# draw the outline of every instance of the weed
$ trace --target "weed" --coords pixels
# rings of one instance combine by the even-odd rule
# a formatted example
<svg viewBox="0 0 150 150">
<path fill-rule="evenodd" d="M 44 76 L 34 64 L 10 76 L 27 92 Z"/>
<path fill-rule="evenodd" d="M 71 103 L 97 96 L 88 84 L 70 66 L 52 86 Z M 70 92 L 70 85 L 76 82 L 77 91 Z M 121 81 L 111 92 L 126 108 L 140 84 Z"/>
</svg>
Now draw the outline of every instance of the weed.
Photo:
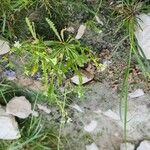
<svg viewBox="0 0 150 150">
<path fill-rule="evenodd" d="M 128 59 L 127 66 L 125 70 L 123 83 L 122 88 L 121 100 L 120 105 L 120 115 L 123 112 L 124 132 L 125 139 L 126 141 L 127 133 L 127 124 L 128 118 L 127 120 L 128 104 L 128 93 L 129 83 L 128 81 L 130 69 L 132 55 L 135 55 L 140 66 L 141 66 L 141 70 L 142 70 L 145 76 L 145 77 L 149 77 L 149 73 L 150 73 L 147 67 L 143 62 L 141 57 L 139 56 L 139 52 L 136 50 L 139 49 L 134 33 L 136 28 L 138 25 L 136 16 L 140 13 L 148 11 L 149 5 L 145 5 L 147 4 L 144 2 L 125 0 L 121 0 L 123 1 L 118 1 L 116 2 L 117 4 L 114 12 L 118 11 L 116 12 L 118 13 L 117 18 L 121 18 L 118 20 L 122 20 L 122 21 L 118 27 L 117 31 L 124 27 L 127 31 L 130 47 L 128 55 Z M 121 117 L 122 119 L 122 114 Z M 148 65 L 148 62 L 147 63 Z"/>
<path fill-rule="evenodd" d="M 38 39 L 35 31 L 34 24 L 30 22 L 28 18 L 26 18 L 26 21 L 29 29 L 34 39 L 32 42 L 27 41 L 21 44 L 21 47 L 17 48 L 13 48 L 13 52 L 14 52 L 20 56 L 22 62 L 25 67 L 25 73 L 28 75 L 33 76 L 36 72 L 40 70 L 42 75 L 43 81 L 45 85 L 46 89 L 46 93 L 52 98 L 50 99 L 55 99 L 56 96 L 55 92 L 59 90 L 55 88 L 58 87 L 63 86 L 67 79 L 67 77 L 69 73 L 73 74 L 72 73 L 76 74 L 80 76 L 81 74 L 79 70 L 80 67 L 84 67 L 84 65 L 92 60 L 95 61 L 93 56 L 95 56 L 93 54 L 87 46 L 83 45 L 77 40 L 74 38 L 70 36 L 66 37 L 64 33 L 67 29 L 62 29 L 60 35 L 59 33 L 55 27 L 55 26 L 52 21 L 47 18 L 46 19 L 51 29 L 55 34 L 58 40 L 54 40 L 44 41 L 42 39 Z M 26 57 L 24 61 L 22 56 Z M 67 84 L 65 85 L 69 85 L 71 84 Z"/>
</svg>

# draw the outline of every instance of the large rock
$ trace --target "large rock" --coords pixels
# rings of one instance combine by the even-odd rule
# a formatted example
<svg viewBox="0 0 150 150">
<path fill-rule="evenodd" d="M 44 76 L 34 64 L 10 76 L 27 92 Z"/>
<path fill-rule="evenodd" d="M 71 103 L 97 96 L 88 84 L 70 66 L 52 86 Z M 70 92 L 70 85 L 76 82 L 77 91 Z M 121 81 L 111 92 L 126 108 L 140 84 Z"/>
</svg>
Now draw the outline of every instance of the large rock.
<svg viewBox="0 0 150 150">
<path fill-rule="evenodd" d="M 141 48 L 145 55 L 147 59 L 150 59 L 150 15 L 145 14 L 141 14 L 137 16 L 137 21 L 139 26 L 137 28 L 135 34 L 136 38 L 138 42 L 138 44 Z M 142 52 L 141 55 L 143 56 Z"/>
<path fill-rule="evenodd" d="M 11 140 L 20 138 L 21 136 L 19 131 L 17 122 L 16 122 L 14 117 L 13 116 L 6 113 L 4 107 L 3 109 L 0 105 L 0 139 L 7 140 Z"/>
<path fill-rule="evenodd" d="M 32 112 L 31 107 L 31 103 L 23 96 L 19 96 L 21 97 L 15 97 L 10 100 L 7 104 L 6 108 L 6 112 L 9 114 L 11 114 L 20 118 L 24 118 L 23 119 L 28 117 Z"/>
<path fill-rule="evenodd" d="M 145 140 L 141 142 L 139 148 L 138 146 L 137 150 L 150 150 L 150 141 Z"/>
</svg>

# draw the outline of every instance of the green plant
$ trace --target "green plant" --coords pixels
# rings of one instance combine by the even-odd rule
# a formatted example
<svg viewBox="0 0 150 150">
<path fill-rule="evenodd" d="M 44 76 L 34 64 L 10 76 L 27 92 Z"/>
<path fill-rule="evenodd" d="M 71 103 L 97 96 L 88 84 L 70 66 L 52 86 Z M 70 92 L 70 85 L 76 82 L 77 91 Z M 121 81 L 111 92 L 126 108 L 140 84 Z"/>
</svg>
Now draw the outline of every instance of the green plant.
<svg viewBox="0 0 150 150">
<path fill-rule="evenodd" d="M 15 15 L 19 12 L 20 12 L 25 9 L 29 9 L 36 1 L 37 0 L 1 0 L 0 7 L 0 21 L 1 29 L 1 33 L 7 37 L 12 37 L 13 31 L 13 25 L 15 21 Z"/>
<path fill-rule="evenodd" d="M 12 51 L 19 55 L 23 64 L 25 68 L 25 73 L 28 75 L 33 76 L 37 71 L 41 71 L 43 81 L 46 88 L 46 91 L 47 95 L 51 97 L 51 99 L 55 99 L 55 97 L 57 97 L 55 93 L 57 93 L 59 87 L 65 85 L 71 85 L 67 83 L 70 81 L 66 78 L 69 76 L 74 74 L 81 75 L 80 71 L 80 67 L 84 67 L 85 64 L 91 61 L 95 61 L 94 56 L 90 49 L 86 46 L 82 44 L 77 40 L 69 35 L 68 37 L 65 35 L 66 29 L 62 29 L 60 33 L 60 35 L 52 21 L 47 18 L 46 19 L 46 20 L 49 25 L 51 29 L 55 34 L 58 40 L 54 40 L 44 41 L 41 39 L 37 37 L 34 26 L 34 23 L 31 23 L 28 18 L 26 18 L 26 22 L 31 33 L 33 37 L 33 40 L 27 41 L 20 44 L 22 45 L 17 48 L 15 46 Z M 81 81 L 82 83 L 82 77 L 81 79 L 80 77 Z"/>
</svg>

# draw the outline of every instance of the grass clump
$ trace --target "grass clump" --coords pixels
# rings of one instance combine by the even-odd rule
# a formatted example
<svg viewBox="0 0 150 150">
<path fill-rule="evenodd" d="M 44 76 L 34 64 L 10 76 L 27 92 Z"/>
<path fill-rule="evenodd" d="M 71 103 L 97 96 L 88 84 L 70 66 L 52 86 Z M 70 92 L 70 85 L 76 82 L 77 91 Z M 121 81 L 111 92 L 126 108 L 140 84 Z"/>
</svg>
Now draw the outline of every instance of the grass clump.
<svg viewBox="0 0 150 150">
<path fill-rule="evenodd" d="M 46 150 L 57 149 L 59 142 L 59 148 L 62 149 L 64 148 L 65 138 L 60 135 L 59 130 L 59 124 L 54 121 L 48 122 L 43 114 L 40 114 L 39 117 L 35 117 L 31 115 L 27 118 L 26 119 L 22 119 L 16 118 L 17 122 L 18 122 L 21 136 L 22 137 L 16 140 L 0 140 L 0 149 L 5 150 Z M 47 101 L 47 98 L 40 94 L 36 92 L 34 92 L 19 86 L 14 83 L 5 81 L 2 81 L 0 85 L 0 102 L 2 105 L 6 105 L 9 101 L 9 100 L 15 96 L 22 96 L 24 95 L 29 101 L 35 105 L 41 101 Z"/>
<path fill-rule="evenodd" d="M 144 65 L 146 64 L 144 63 L 149 64 L 145 57 L 144 60 L 146 62 L 143 63 L 143 58 L 141 58 L 141 57 L 138 50 L 140 50 L 142 51 L 140 47 L 139 47 L 134 33 L 138 25 L 137 20 L 137 15 L 141 13 L 145 13 L 149 12 L 150 5 L 147 5 L 147 2 L 143 1 L 143 2 L 132 0 L 125 0 L 119 1 L 121 0 L 117 1 L 116 0 L 114 12 L 112 13 L 117 13 L 117 19 L 122 20 L 120 24 L 118 26 L 116 33 L 120 30 L 125 29 L 128 37 L 129 47 L 128 57 L 126 69 L 124 71 L 124 77 L 123 82 L 121 95 L 120 110 L 121 117 L 124 123 L 124 131 L 125 141 L 127 137 L 127 124 L 128 120 L 127 116 L 128 110 L 128 90 L 130 85 L 128 80 L 129 78 L 132 57 L 135 56 L 140 66 L 142 71 L 146 78 L 148 77 L 149 79 L 150 71 L 148 68 L 148 65 Z"/>
</svg>

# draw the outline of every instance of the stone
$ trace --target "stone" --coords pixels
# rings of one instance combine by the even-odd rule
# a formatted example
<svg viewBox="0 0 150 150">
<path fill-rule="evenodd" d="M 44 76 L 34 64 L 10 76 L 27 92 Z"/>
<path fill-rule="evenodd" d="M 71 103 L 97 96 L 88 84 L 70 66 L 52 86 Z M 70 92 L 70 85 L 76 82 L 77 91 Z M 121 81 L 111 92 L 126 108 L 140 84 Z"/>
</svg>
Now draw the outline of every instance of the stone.
<svg viewBox="0 0 150 150">
<path fill-rule="evenodd" d="M 144 95 L 144 91 L 141 89 L 136 89 L 138 90 L 133 91 L 135 92 L 129 93 L 129 97 L 132 98 L 136 98 L 140 97 Z"/>
<path fill-rule="evenodd" d="M 5 112 L 5 108 L 4 110 L 1 106 L 0 109 L 0 139 L 7 140 L 12 140 L 17 139 L 21 137 L 18 127 L 18 123 L 16 121 L 14 116 L 10 115 Z"/>
<path fill-rule="evenodd" d="M 146 140 L 142 141 L 137 149 L 138 150 L 150 150 L 150 141 L 149 141 Z"/>
<path fill-rule="evenodd" d="M 90 123 L 84 126 L 84 130 L 88 132 L 93 132 L 97 126 L 98 123 L 96 122 L 98 121 L 92 120 Z"/>
<path fill-rule="evenodd" d="M 142 50 L 144 54 L 147 59 L 150 59 L 150 25 L 149 27 L 150 21 L 150 15 L 148 14 L 140 14 L 138 15 L 137 16 L 137 24 L 138 24 L 137 28 L 135 32 L 135 34 L 138 44 Z M 142 52 L 139 50 L 141 55 L 143 56 Z"/>
<path fill-rule="evenodd" d="M 134 150 L 135 149 L 135 145 L 134 145 L 130 143 L 122 143 L 120 146 L 120 150 Z"/>
<path fill-rule="evenodd" d="M 11 114 L 15 116 L 23 119 L 28 117 L 32 112 L 31 107 L 31 103 L 23 96 L 19 96 L 21 97 L 15 97 L 13 98 L 7 103 L 6 108 L 6 112 L 9 114 Z"/>
<path fill-rule="evenodd" d="M 0 40 L 0 55 L 3 55 L 9 52 L 10 51 L 10 47 L 8 42 L 3 40 Z"/>
<path fill-rule="evenodd" d="M 93 143 L 89 145 L 86 145 L 86 150 L 99 150 L 96 144 L 94 143 Z"/>
<path fill-rule="evenodd" d="M 80 27 L 79 28 L 76 36 L 75 39 L 79 39 L 78 40 L 82 38 L 83 34 L 85 33 L 86 27 L 85 25 L 80 25 Z"/>
</svg>

